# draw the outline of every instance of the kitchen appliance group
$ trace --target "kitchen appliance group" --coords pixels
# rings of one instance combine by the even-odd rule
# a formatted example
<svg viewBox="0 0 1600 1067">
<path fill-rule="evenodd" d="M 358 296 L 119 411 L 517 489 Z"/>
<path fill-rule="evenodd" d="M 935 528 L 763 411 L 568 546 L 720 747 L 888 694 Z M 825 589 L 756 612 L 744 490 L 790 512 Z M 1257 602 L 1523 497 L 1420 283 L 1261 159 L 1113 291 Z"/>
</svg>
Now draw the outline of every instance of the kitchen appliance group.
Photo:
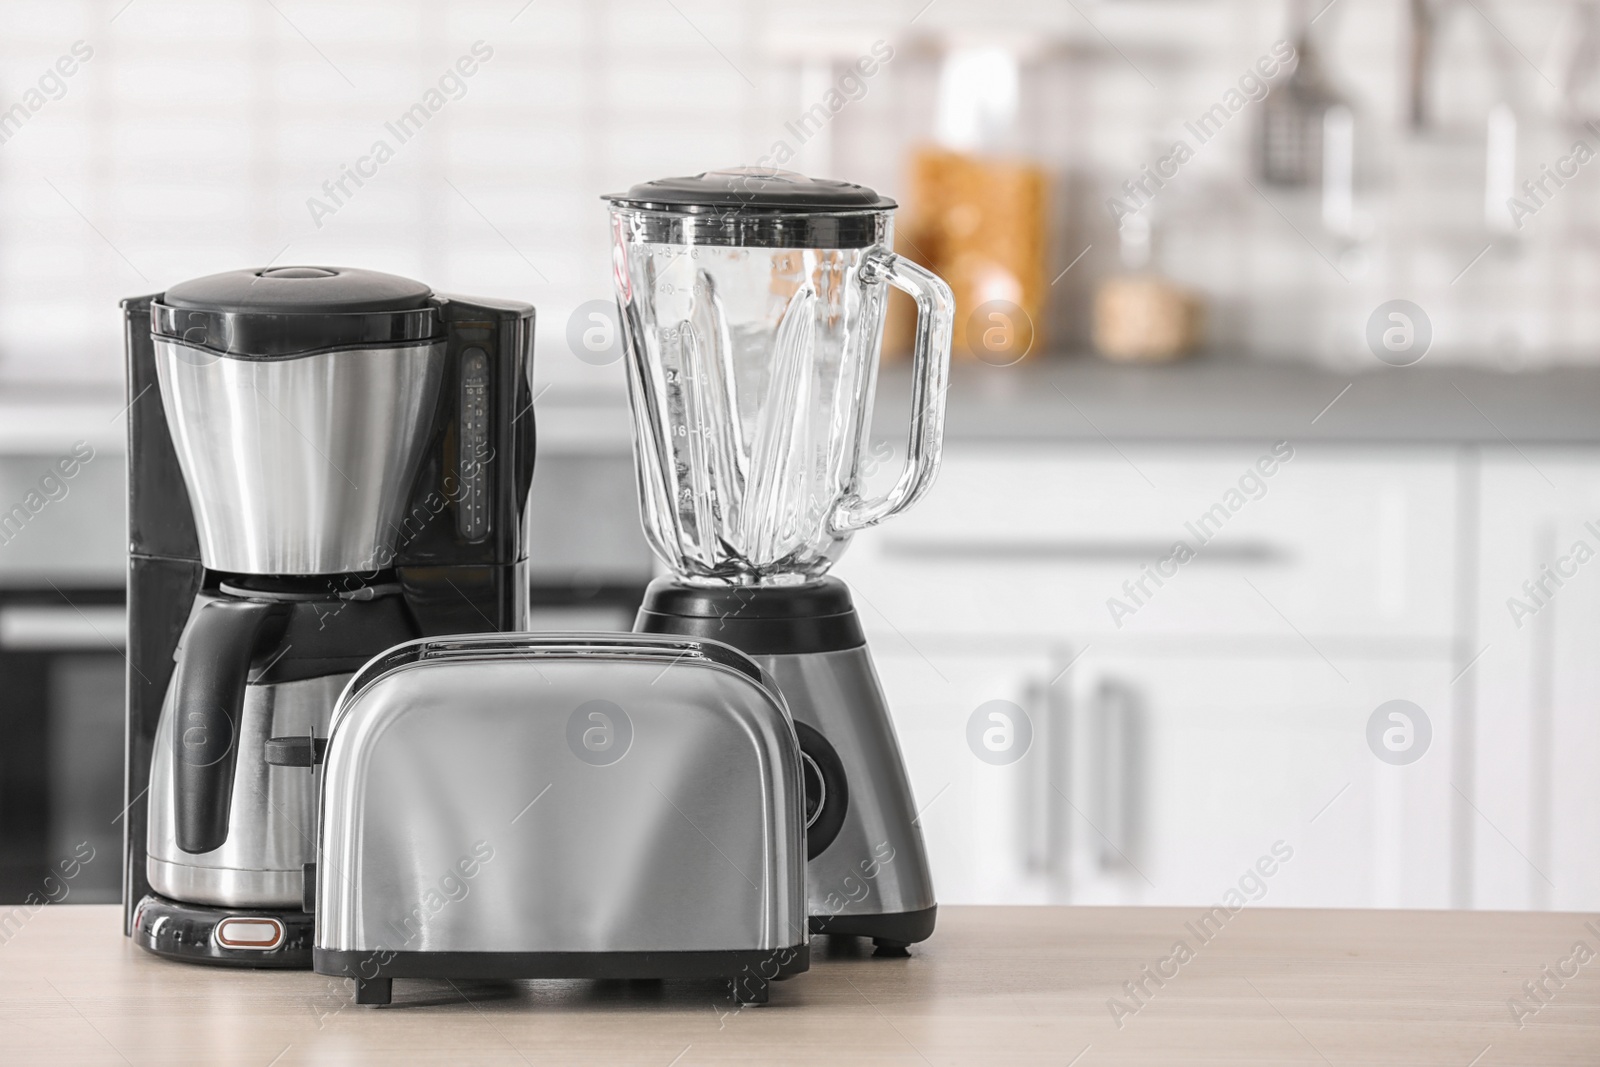
<svg viewBox="0 0 1600 1067">
<path fill-rule="evenodd" d="M 855 534 L 910 506 L 931 486 L 939 461 L 954 304 L 941 279 L 891 252 L 894 202 L 858 185 L 751 167 L 648 182 L 607 197 L 644 534 L 669 574 L 652 582 L 631 633 L 526 631 L 526 509 L 561 504 L 530 497 L 536 437 L 530 385 L 535 311 L 528 304 L 455 296 L 389 273 L 321 266 L 279 266 L 200 277 L 125 303 L 129 442 L 130 630 L 127 719 L 126 933 L 150 953 L 192 963 L 316 970 L 353 979 L 357 1003 L 389 1004 L 395 979 L 688 978 L 725 980 L 736 1003 L 765 1003 L 770 983 L 806 971 L 812 934 L 870 938 L 880 956 L 903 955 L 934 932 L 936 904 L 907 772 L 849 588 L 827 572 Z M 868 493 L 862 473 L 889 289 L 905 291 L 917 307 L 907 464 L 885 493 Z"/>
</svg>

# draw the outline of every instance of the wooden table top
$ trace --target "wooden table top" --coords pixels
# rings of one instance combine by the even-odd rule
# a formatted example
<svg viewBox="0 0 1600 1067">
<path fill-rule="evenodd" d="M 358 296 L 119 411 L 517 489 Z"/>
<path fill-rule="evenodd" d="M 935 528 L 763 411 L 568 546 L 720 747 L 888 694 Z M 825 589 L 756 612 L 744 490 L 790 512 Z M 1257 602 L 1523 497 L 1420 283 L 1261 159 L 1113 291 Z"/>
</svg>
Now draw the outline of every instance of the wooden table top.
<svg viewBox="0 0 1600 1067">
<path fill-rule="evenodd" d="M 735 1011 L 714 983 L 459 983 L 396 981 L 393 1007 L 356 1007 L 349 983 L 312 974 L 214 969 L 156 960 L 120 936 L 118 907 L 55 905 L 0 927 L 0 1064 L 245 1064 L 268 1067 L 315 1063 L 628 1064 L 675 1067 L 714 1063 L 915 1065 L 1015 1063 L 1100 1067 L 1115 1064 L 1432 1064 L 1453 1066 L 1600 1064 L 1600 917 L 1542 913 L 1393 912 L 1244 909 L 1203 940 L 1195 932 L 1200 909 L 953 907 L 942 909 L 934 938 L 907 960 L 882 960 L 818 938 L 811 971 L 774 987 L 770 1005 Z M 1142 982 L 1147 992 L 1134 999 L 1123 983 Z M 1522 983 L 1544 984 L 1535 1002 Z"/>
</svg>

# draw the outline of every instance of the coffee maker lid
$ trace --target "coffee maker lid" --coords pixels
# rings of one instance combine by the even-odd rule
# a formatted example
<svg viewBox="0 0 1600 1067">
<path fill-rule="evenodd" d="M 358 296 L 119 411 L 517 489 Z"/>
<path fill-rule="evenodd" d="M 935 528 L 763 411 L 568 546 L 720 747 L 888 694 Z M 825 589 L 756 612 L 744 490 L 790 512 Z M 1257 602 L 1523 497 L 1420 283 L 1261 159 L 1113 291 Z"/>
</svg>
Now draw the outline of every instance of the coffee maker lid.
<svg viewBox="0 0 1600 1067">
<path fill-rule="evenodd" d="M 760 167 L 740 167 L 702 172 L 693 176 L 670 177 L 637 184 L 624 193 L 608 194 L 603 198 L 615 205 L 639 209 L 691 212 L 818 213 L 875 212 L 896 209 L 896 202 L 865 186 L 840 180 L 816 179 L 794 172 Z"/>
<path fill-rule="evenodd" d="M 152 302 L 152 335 L 239 358 L 270 359 L 296 356 L 336 348 L 414 344 L 434 339 L 439 334 L 436 298 L 428 286 L 404 277 L 370 270 L 315 266 L 284 266 L 226 272 L 178 283 Z"/>
<path fill-rule="evenodd" d="M 247 269 L 225 272 L 183 282 L 168 289 L 159 302 L 172 307 L 201 310 L 312 314 L 329 314 L 411 310 L 426 307 L 433 293 L 427 285 L 395 275 L 362 269 L 313 266 L 282 266 L 255 270 Z"/>
</svg>

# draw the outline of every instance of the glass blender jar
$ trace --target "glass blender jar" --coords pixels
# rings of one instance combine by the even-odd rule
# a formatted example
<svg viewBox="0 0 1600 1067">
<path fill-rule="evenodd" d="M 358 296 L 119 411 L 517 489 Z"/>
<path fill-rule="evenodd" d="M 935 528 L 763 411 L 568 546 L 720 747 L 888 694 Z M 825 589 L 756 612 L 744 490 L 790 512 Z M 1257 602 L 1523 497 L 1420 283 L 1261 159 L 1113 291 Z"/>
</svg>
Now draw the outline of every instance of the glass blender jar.
<svg viewBox="0 0 1600 1067">
<path fill-rule="evenodd" d="M 943 280 L 889 251 L 895 202 L 859 185 L 770 170 L 735 169 L 649 182 L 610 197 L 614 274 L 625 345 L 643 526 L 654 551 L 676 573 L 649 586 L 635 629 L 724 641 L 756 659 L 783 691 L 800 744 L 804 775 L 810 932 L 872 937 L 882 955 L 902 955 L 933 932 L 936 907 L 915 804 L 889 714 L 848 588 L 825 572 L 855 533 L 911 505 L 929 488 L 938 468 L 955 302 Z M 918 309 L 907 464 L 886 494 L 869 497 L 862 493 L 860 463 L 870 422 L 889 286 L 912 295 Z M 872 892 L 840 896 L 840 887 L 862 887 L 864 871 Z"/>
<path fill-rule="evenodd" d="M 895 202 L 859 185 L 770 170 L 735 169 L 649 182 L 610 197 L 614 269 L 626 348 L 644 529 L 655 552 L 687 581 L 759 585 L 791 583 L 820 575 L 841 554 L 852 534 L 909 506 L 930 486 L 938 466 L 954 305 L 949 289 L 939 278 L 889 250 Z M 919 314 L 914 357 L 913 410 L 906 468 L 888 493 L 870 500 L 861 496 L 859 464 L 871 414 L 886 303 L 891 284 L 914 297 Z"/>
</svg>

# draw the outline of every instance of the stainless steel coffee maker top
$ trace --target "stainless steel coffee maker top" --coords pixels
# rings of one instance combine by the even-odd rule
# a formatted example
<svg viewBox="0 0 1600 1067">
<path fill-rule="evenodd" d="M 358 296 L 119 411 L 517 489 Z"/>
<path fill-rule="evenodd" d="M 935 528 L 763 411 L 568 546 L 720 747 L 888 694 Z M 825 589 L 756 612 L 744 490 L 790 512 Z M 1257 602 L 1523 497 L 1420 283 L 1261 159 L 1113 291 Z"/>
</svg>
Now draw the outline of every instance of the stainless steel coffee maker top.
<svg viewBox="0 0 1600 1067">
<path fill-rule="evenodd" d="M 407 347 L 350 349 L 269 361 L 240 359 L 157 338 L 155 346 L 163 402 L 195 516 L 203 563 L 214 570 L 260 574 L 328 574 L 374 570 L 387 566 L 394 555 L 397 524 L 426 442 L 424 432 L 434 411 L 445 354 L 443 342 Z"/>
<path fill-rule="evenodd" d="M 196 519 L 202 560 L 208 568 L 230 572 L 311 575 L 375 570 L 392 561 L 399 522 L 434 416 L 445 357 L 434 297 L 421 283 L 373 272 L 311 267 L 288 267 L 211 276 L 177 285 L 152 304 L 152 337 L 164 410 Z"/>
</svg>

